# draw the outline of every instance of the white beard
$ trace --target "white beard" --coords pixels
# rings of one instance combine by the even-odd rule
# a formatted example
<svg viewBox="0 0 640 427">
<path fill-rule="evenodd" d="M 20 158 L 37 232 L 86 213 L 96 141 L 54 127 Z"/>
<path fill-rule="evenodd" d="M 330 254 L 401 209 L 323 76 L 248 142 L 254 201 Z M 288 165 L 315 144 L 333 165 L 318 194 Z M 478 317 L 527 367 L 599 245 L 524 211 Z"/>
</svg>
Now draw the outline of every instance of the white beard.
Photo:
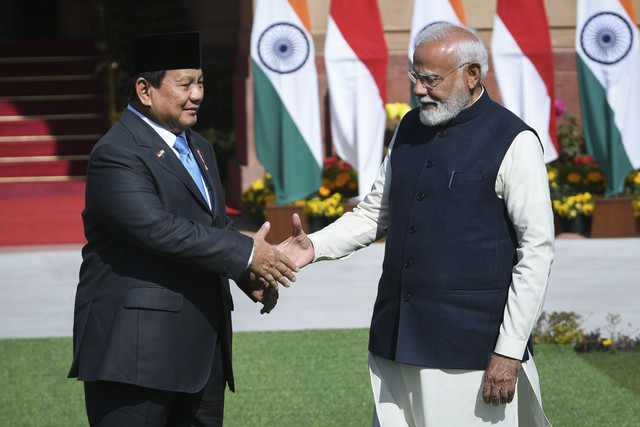
<svg viewBox="0 0 640 427">
<path fill-rule="evenodd" d="M 435 104 L 435 107 L 428 109 L 421 109 L 419 117 L 422 123 L 427 126 L 436 126 L 445 124 L 458 115 L 467 105 L 471 99 L 471 95 L 465 86 L 461 84 L 456 86 L 448 99 L 442 100 L 438 100 L 425 96 L 418 98 L 419 104 Z"/>
</svg>

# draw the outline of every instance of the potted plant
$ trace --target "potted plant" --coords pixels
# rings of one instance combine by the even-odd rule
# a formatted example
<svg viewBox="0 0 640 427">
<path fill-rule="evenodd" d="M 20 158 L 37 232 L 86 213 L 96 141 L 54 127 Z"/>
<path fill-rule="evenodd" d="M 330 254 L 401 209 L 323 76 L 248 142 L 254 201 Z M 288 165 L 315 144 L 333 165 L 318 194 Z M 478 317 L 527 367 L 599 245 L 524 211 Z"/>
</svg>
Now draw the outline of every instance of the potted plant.
<svg viewBox="0 0 640 427">
<path fill-rule="evenodd" d="M 575 194 L 564 196 L 558 200 L 553 200 L 553 209 L 559 218 L 561 227 L 564 231 L 580 234 L 586 236 L 590 235 L 591 221 L 595 209 L 594 200 L 592 194 L 587 192 Z"/>
</svg>

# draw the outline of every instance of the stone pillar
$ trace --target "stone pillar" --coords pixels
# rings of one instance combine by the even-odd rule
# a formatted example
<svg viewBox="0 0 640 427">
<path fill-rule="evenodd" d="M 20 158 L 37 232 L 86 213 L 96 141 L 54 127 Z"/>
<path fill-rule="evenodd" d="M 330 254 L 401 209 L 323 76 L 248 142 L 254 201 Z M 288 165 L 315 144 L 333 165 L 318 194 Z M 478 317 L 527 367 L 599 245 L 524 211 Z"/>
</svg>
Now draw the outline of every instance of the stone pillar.
<svg viewBox="0 0 640 427">
<path fill-rule="evenodd" d="M 236 72 L 233 78 L 235 151 L 234 158 L 229 160 L 228 175 L 228 188 L 227 201 L 230 206 L 236 208 L 241 208 L 241 194 L 254 181 L 264 177 L 264 169 L 257 159 L 255 148 L 255 143 L 253 113 L 253 82 L 251 70 L 250 47 L 251 30 L 253 17 L 253 0 L 240 0 L 240 24 L 238 32 L 238 44 Z"/>
</svg>

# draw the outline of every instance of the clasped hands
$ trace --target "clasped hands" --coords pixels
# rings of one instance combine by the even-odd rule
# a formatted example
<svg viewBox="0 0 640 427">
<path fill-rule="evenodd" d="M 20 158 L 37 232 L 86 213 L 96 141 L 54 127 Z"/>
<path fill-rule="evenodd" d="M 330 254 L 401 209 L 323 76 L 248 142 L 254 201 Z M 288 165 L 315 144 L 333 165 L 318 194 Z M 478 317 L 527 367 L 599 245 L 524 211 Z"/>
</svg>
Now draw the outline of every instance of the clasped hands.
<svg viewBox="0 0 640 427">
<path fill-rule="evenodd" d="M 254 249 L 253 258 L 249 268 L 250 273 L 251 294 L 256 301 L 260 301 L 263 305 L 261 313 L 268 313 L 275 307 L 278 297 L 279 283 L 286 287 L 290 286 L 289 281 L 295 282 L 296 278 L 293 274 L 313 260 L 313 246 L 302 228 L 299 216 L 295 213 L 292 217 L 292 236 L 275 247 L 266 242 L 266 236 L 270 229 L 270 224 L 266 221 L 254 236 Z"/>
</svg>

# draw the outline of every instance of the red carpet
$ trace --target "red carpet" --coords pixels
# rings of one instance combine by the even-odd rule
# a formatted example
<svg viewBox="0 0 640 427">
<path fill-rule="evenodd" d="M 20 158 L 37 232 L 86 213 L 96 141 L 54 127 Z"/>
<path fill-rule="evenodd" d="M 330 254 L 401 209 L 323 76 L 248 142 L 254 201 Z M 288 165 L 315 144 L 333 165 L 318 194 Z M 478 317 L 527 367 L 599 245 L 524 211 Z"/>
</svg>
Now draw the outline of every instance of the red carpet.
<svg viewBox="0 0 640 427">
<path fill-rule="evenodd" d="M 0 246 L 76 243 L 85 243 L 81 214 L 84 207 L 84 181 L 68 181 L 62 182 L 27 183 L 5 183 L 0 186 Z M 240 215 L 241 211 L 227 207 L 228 215 Z"/>
<path fill-rule="evenodd" d="M 5 183 L 0 188 L 0 245 L 26 245 L 72 243 L 84 243 L 81 213 L 84 207 L 84 189 L 85 183 L 81 181 L 70 181 L 68 182 L 21 183 Z"/>
</svg>

